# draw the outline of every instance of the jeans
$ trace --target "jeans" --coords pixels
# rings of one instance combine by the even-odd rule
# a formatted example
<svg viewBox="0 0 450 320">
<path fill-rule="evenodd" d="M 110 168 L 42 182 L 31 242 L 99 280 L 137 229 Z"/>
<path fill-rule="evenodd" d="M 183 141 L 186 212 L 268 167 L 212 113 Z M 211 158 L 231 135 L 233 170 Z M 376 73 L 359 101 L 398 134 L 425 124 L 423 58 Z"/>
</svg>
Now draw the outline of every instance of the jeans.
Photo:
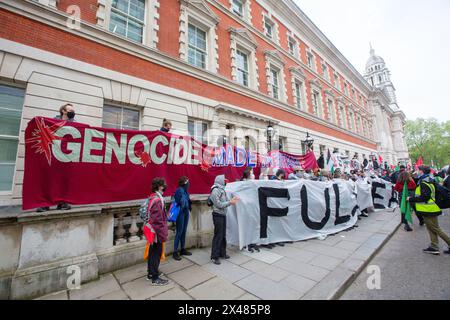
<svg viewBox="0 0 450 320">
<path fill-rule="evenodd" d="M 189 211 L 187 210 L 183 212 L 180 211 L 178 218 L 177 216 L 176 225 L 176 231 L 174 243 L 174 253 L 177 252 L 179 244 L 181 243 L 181 250 L 185 250 L 185 241 L 187 228 L 189 220 Z"/>
<path fill-rule="evenodd" d="M 158 241 L 150 246 L 149 250 L 148 263 L 148 276 L 152 278 L 152 280 L 155 280 L 159 278 L 158 273 L 159 266 L 162 253 L 162 243 Z"/>
<path fill-rule="evenodd" d="M 214 233 L 212 244 L 211 259 L 215 259 L 226 256 L 226 216 L 218 213 L 213 213 Z"/>
<path fill-rule="evenodd" d="M 450 249 L 450 237 L 443 232 L 439 225 L 438 218 L 437 216 L 428 216 L 424 215 L 423 217 L 425 222 L 425 224 L 429 233 L 431 241 L 431 243 L 430 247 L 436 250 L 439 250 L 439 237 L 443 239 L 447 244 Z"/>
</svg>

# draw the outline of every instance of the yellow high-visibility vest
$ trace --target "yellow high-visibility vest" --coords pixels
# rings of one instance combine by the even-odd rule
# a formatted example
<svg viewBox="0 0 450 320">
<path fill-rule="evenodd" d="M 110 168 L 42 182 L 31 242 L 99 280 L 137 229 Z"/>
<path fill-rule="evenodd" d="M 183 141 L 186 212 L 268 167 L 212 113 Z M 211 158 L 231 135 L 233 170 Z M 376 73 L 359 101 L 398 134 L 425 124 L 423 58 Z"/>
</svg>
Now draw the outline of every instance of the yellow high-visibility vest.
<svg viewBox="0 0 450 320">
<path fill-rule="evenodd" d="M 435 202 L 435 193 L 436 195 L 435 187 L 434 185 L 423 181 L 421 182 L 423 183 L 429 187 L 431 191 L 431 195 L 430 199 L 426 202 L 420 202 L 416 203 L 416 211 L 422 213 L 441 213 L 441 209 L 439 207 Z M 419 183 L 419 185 L 415 191 L 415 195 L 417 196 L 421 196 L 421 188 Z"/>
</svg>

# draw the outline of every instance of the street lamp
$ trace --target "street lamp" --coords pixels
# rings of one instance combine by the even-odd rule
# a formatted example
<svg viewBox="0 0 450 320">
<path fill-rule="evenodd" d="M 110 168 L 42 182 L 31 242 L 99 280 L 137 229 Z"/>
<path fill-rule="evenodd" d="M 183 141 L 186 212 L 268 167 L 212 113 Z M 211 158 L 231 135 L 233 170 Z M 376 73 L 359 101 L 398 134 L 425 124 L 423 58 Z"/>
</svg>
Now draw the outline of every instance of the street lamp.
<svg viewBox="0 0 450 320">
<path fill-rule="evenodd" d="M 270 152 L 272 148 L 272 138 L 274 133 L 274 129 L 270 121 L 269 120 L 269 124 L 266 130 L 268 142 L 268 152 Z"/>
<path fill-rule="evenodd" d="M 308 131 L 307 134 L 306 139 L 301 142 L 306 145 L 308 148 L 309 151 L 312 147 L 314 143 L 314 140 L 310 135 Z"/>
</svg>

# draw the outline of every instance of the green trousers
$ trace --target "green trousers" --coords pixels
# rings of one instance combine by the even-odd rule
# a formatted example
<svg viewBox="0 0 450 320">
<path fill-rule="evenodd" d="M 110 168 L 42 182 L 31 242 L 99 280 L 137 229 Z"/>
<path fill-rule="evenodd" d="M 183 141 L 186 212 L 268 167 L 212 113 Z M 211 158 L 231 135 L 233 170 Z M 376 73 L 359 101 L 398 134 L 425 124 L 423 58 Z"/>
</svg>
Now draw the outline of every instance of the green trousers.
<svg viewBox="0 0 450 320">
<path fill-rule="evenodd" d="M 423 215 L 425 223 L 425 224 L 429 233 L 431 242 L 431 248 L 436 249 L 434 250 L 439 250 L 439 237 L 445 241 L 449 247 L 450 249 L 450 237 L 442 231 L 442 230 L 439 225 L 438 219 L 437 215 L 436 217 L 430 217 L 425 214 Z"/>
</svg>

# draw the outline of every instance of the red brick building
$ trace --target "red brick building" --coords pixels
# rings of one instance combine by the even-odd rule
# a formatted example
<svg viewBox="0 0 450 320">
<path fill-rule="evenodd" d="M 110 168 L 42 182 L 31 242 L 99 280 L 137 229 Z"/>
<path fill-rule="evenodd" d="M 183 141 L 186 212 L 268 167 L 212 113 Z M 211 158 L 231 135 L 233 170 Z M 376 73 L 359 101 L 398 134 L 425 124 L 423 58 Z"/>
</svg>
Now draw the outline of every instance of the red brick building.
<svg viewBox="0 0 450 320">
<path fill-rule="evenodd" d="M 304 140 L 308 131 L 315 140 L 315 153 L 337 149 L 344 154 L 361 156 L 377 152 L 378 136 L 374 108 L 389 105 L 389 97 L 369 84 L 325 36 L 291 0 L 5 0 L 0 3 L 0 117 L 1 121 L 0 144 L 3 154 L 0 164 L 0 205 L 20 204 L 24 161 L 24 130 L 28 121 L 37 115 L 53 117 L 61 104 L 68 102 L 75 104 L 78 121 L 97 126 L 146 130 L 159 129 L 163 118 L 172 120 L 176 133 L 189 134 L 209 144 L 216 144 L 216 137 L 225 135 L 231 143 L 263 152 L 267 149 L 266 129 L 269 123 L 276 127 L 273 148 L 281 147 L 287 152 L 299 154 L 305 151 Z M 394 154 L 389 162 L 397 162 Z"/>
</svg>

